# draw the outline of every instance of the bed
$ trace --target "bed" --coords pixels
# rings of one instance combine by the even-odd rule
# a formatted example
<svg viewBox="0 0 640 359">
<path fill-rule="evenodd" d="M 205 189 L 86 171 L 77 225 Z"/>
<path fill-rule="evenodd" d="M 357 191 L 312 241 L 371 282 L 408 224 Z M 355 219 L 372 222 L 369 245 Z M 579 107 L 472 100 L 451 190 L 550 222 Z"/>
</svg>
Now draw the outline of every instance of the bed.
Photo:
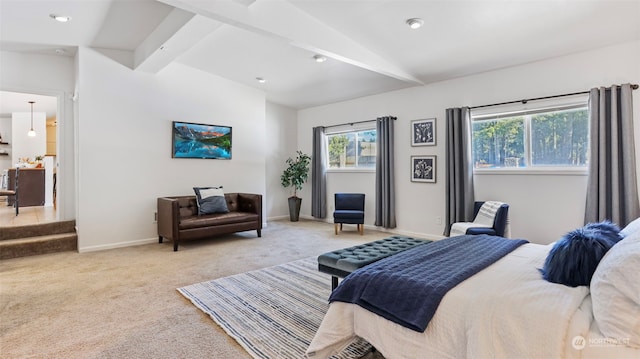
<svg viewBox="0 0 640 359">
<path fill-rule="evenodd" d="M 409 329 L 373 313 L 355 304 L 333 301 L 307 351 L 308 358 L 327 358 L 342 351 L 357 335 L 368 341 L 387 359 L 404 358 L 640 358 L 640 221 L 635 221 L 637 230 L 612 247 L 599 264 L 593 279 L 599 278 L 598 297 L 591 298 L 596 285 L 572 287 L 548 282 L 542 278 L 539 271 L 553 245 L 524 244 L 450 290 L 443 298 L 424 332 Z M 600 321 L 594 319 L 594 306 L 599 310 Z M 625 282 L 622 292 L 611 285 L 619 285 L 621 281 Z M 606 326 L 610 335 L 604 335 L 599 325 Z M 611 316 L 605 319 L 601 312 Z M 604 268 L 605 264 L 616 268 Z M 616 296 L 622 296 L 621 303 Z"/>
</svg>

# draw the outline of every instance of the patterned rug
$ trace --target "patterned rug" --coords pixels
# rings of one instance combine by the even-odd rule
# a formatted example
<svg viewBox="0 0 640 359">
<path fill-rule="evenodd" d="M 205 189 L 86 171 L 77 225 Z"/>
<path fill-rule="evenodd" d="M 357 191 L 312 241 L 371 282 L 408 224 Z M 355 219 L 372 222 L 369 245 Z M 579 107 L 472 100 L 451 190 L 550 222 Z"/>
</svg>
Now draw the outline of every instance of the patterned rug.
<svg viewBox="0 0 640 359">
<path fill-rule="evenodd" d="M 313 257 L 293 262 L 178 288 L 179 292 L 187 298 L 197 307 L 207 314 L 255 358 L 301 359 L 304 355 L 328 308 L 327 299 L 331 291 L 331 276 L 317 271 L 317 259 Z M 371 350 L 371 346 L 364 340 L 358 340 L 334 359 L 360 358 Z"/>
</svg>

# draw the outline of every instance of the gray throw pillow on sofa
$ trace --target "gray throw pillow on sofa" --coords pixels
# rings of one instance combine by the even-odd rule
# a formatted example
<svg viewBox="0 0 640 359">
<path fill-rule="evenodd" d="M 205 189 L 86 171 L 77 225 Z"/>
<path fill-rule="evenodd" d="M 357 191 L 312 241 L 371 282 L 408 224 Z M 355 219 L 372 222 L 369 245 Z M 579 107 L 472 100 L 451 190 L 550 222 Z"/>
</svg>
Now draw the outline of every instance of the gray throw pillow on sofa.
<svg viewBox="0 0 640 359">
<path fill-rule="evenodd" d="M 193 187 L 197 198 L 198 210 L 198 215 L 221 213 L 225 213 L 229 212 L 224 194 L 223 187 Z"/>
</svg>

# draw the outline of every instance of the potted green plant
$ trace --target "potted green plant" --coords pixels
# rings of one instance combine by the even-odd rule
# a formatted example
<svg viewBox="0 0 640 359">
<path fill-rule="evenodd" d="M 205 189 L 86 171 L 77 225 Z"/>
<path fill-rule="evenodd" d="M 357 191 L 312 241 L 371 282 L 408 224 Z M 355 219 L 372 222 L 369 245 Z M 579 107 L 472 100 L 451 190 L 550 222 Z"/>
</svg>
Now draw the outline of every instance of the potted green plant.
<svg viewBox="0 0 640 359">
<path fill-rule="evenodd" d="M 301 204 L 302 199 L 297 196 L 297 190 L 301 190 L 303 185 L 308 179 L 309 168 L 311 159 L 309 156 L 297 150 L 297 155 L 295 159 L 291 158 L 291 157 L 286 160 L 287 167 L 283 172 L 281 176 L 281 185 L 286 188 L 293 187 L 293 196 L 289 197 L 288 200 L 290 216 L 290 221 L 298 221 Z"/>
</svg>

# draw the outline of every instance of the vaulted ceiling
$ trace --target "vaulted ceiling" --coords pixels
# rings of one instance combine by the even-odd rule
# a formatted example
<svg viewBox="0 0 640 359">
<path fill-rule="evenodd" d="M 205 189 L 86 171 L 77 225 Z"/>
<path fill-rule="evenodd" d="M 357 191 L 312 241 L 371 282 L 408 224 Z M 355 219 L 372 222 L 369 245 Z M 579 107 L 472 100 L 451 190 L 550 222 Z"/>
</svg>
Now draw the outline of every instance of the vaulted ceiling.
<svg viewBox="0 0 640 359">
<path fill-rule="evenodd" d="M 439 1 L 369 0 L 218 0 L 214 1 L 192 0 L 0 0 L 0 50 L 51 54 L 55 56 L 74 56 L 78 46 L 91 47 L 137 71 L 156 73 L 173 61 L 263 90 L 268 100 L 294 108 L 305 108 L 434 82 L 640 39 L 640 1 L 593 1 L 571 0 L 544 1 L 496 0 Z M 421 18 L 425 25 L 413 31 L 405 22 L 411 18 Z M 61 23 L 51 19 L 50 14 L 71 16 L 71 21 Z M 313 55 L 323 55 L 327 60 L 321 63 L 314 61 Z"/>
</svg>

